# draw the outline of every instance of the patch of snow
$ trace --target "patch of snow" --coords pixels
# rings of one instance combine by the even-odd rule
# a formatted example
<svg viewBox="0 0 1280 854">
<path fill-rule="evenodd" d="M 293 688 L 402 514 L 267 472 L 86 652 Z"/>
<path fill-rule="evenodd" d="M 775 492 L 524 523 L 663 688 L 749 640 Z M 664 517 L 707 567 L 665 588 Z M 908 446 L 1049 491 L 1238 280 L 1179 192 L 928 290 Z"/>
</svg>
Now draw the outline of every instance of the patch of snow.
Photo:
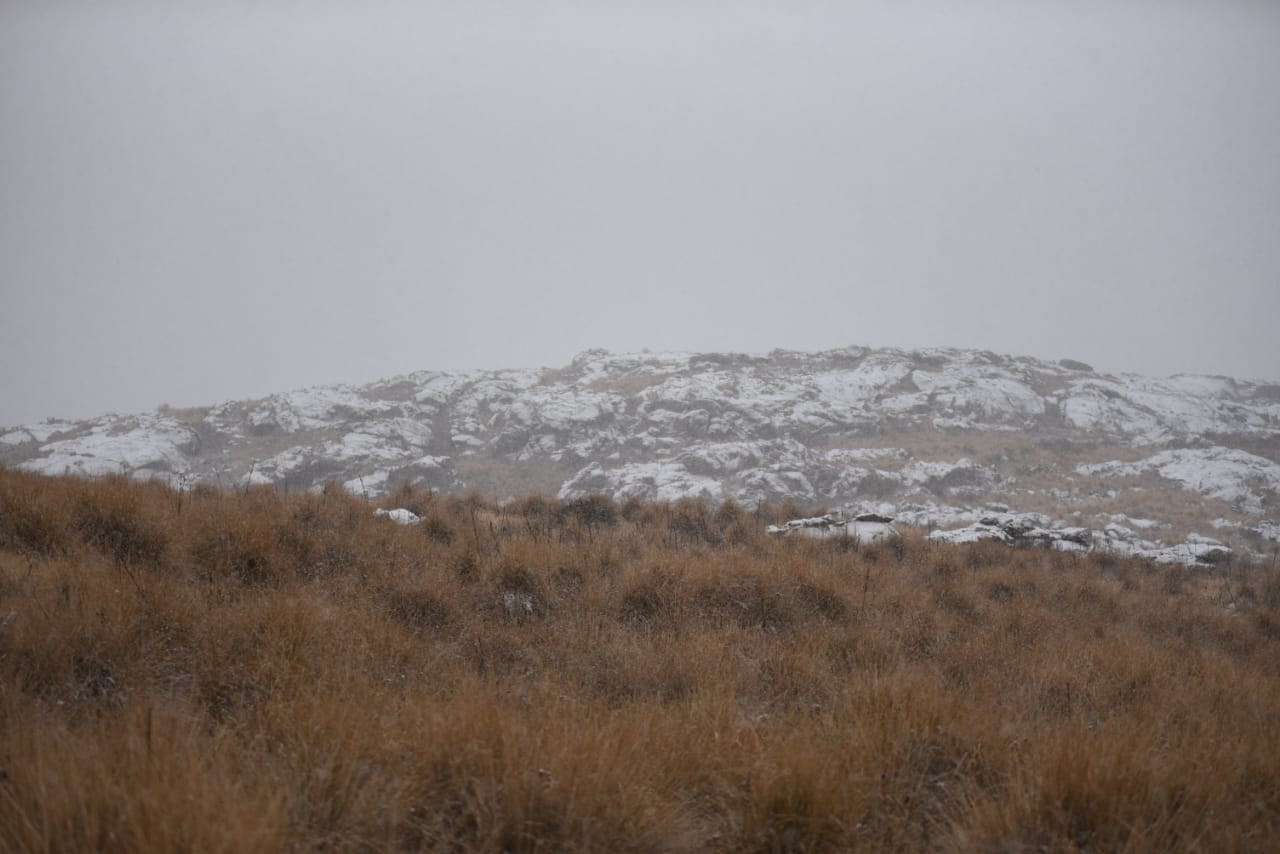
<svg viewBox="0 0 1280 854">
<path fill-rule="evenodd" d="M 851 522 L 849 523 L 824 527 L 811 527 L 795 529 L 792 533 L 803 537 L 821 539 L 846 536 L 865 544 L 873 544 L 896 539 L 899 535 L 897 531 L 890 523 Z"/>
<path fill-rule="evenodd" d="M 1231 557 L 1231 550 L 1215 540 L 1193 534 L 1184 543 L 1171 546 L 1139 539 L 1131 529 L 1115 523 L 1109 524 L 1103 531 L 1095 533 L 1086 528 L 1061 526 L 1042 514 L 1026 513 L 1010 513 L 984 517 L 976 523 L 960 529 L 930 532 L 929 539 L 935 542 L 957 544 L 994 540 L 1010 544 L 1037 545 L 1080 554 L 1095 550 L 1102 550 L 1124 555 L 1145 558 L 1159 563 L 1192 566 L 1213 565 Z"/>
<path fill-rule="evenodd" d="M 1263 493 L 1280 493 L 1280 466 L 1267 459 L 1237 449 L 1216 446 L 1202 449 L 1183 449 L 1163 451 L 1136 463 L 1106 462 L 1076 466 L 1076 473 L 1087 475 L 1130 476 L 1152 471 L 1186 489 L 1229 502 L 1246 512 L 1259 515 L 1263 512 Z"/>
<path fill-rule="evenodd" d="M 1046 412 L 1044 399 L 1021 380 L 1008 374 L 1008 370 L 990 369 L 952 369 L 939 373 L 918 370 L 911 373 L 911 379 L 918 388 L 927 395 L 931 406 L 940 408 L 945 412 L 976 415 L 986 422 L 1000 422 L 1024 420 L 1042 415 Z"/>
<path fill-rule="evenodd" d="M 875 506 L 881 509 L 866 512 L 877 512 L 893 516 L 899 523 L 916 527 L 930 529 L 946 528 L 976 521 L 982 513 L 968 508 L 937 504 L 932 502 L 915 502 L 896 506 L 883 503 Z M 861 504 L 858 508 L 869 508 L 871 505 Z"/>
<path fill-rule="evenodd" d="M 861 543 L 872 544 L 897 539 L 900 535 L 890 522 L 880 521 L 845 520 L 828 514 L 824 516 L 791 520 L 780 526 L 767 526 L 767 533 L 778 535 L 796 535 L 810 538 L 825 539 L 835 537 L 849 537 Z"/>
<path fill-rule="evenodd" d="M 380 470 L 344 481 L 343 487 L 346 491 L 354 495 L 380 495 L 385 491 L 389 472 L 385 470 Z"/>
<path fill-rule="evenodd" d="M 972 543 L 987 540 L 996 540 L 1007 543 L 1011 540 L 1008 534 L 996 527 L 975 524 L 964 528 L 949 530 L 936 530 L 928 533 L 928 539 L 935 542 L 954 544 Z"/>
<path fill-rule="evenodd" d="M 977 464 L 966 457 L 954 462 L 930 462 L 914 460 L 908 463 L 898 472 L 898 476 L 909 486 L 926 489 L 932 492 L 944 494 L 959 494 L 973 491 L 993 485 L 998 479 L 993 471 Z"/>
<path fill-rule="evenodd" d="M 36 441 L 41 443 L 48 442 L 54 435 L 79 429 L 81 425 L 74 422 L 58 419 L 47 419 L 46 421 L 32 425 L 24 425 L 20 428 L 29 434 Z"/>
<path fill-rule="evenodd" d="M 394 404 L 369 399 L 350 386 L 339 385 L 307 388 L 274 395 L 252 403 L 244 418 L 251 427 L 259 431 L 268 430 L 290 433 L 336 426 L 353 418 L 392 417 L 399 410 Z M 217 407 L 211 414 L 211 418 L 219 420 L 225 419 L 228 407 Z"/>
<path fill-rule="evenodd" d="M 824 458 L 834 463 L 860 463 L 886 459 L 909 459 L 909 453 L 902 448 L 842 448 L 828 450 L 823 453 Z"/>
<path fill-rule="evenodd" d="M 400 508 L 393 509 L 389 511 L 381 508 L 374 509 L 374 516 L 381 517 L 385 517 L 398 524 L 405 525 L 419 524 L 422 520 L 419 516 L 406 509 Z"/>
<path fill-rule="evenodd" d="M 161 473 L 182 474 L 189 471 L 188 451 L 197 444 L 197 437 L 191 429 L 169 417 L 154 415 L 142 415 L 123 420 L 101 419 L 85 434 L 44 444 L 40 450 L 46 456 L 21 462 L 18 467 L 25 470 L 51 475 L 68 473 L 90 476 L 120 473 L 143 477 Z"/>
<path fill-rule="evenodd" d="M 1162 548 L 1140 550 L 1133 552 L 1137 556 L 1148 558 L 1160 564 L 1174 564 L 1186 566 L 1209 565 L 1224 561 L 1230 557 L 1232 551 L 1224 546 L 1198 543 L 1184 543 Z"/>
<path fill-rule="evenodd" d="M 1125 435 L 1145 444 L 1152 444 L 1178 436 L 1261 432 L 1275 434 L 1276 421 L 1267 400 L 1253 397 L 1254 388 L 1225 378 L 1185 375 L 1162 378 L 1153 378 L 1127 374 L 1119 377 L 1090 377 L 1070 382 L 1058 401 L 1066 423 L 1080 428 Z"/>
<path fill-rule="evenodd" d="M 276 480 L 269 472 L 255 466 L 248 471 L 245 476 L 240 479 L 240 486 L 271 486 L 275 484 Z"/>
<path fill-rule="evenodd" d="M 1163 523 L 1156 520 L 1129 517 L 1123 514 L 1113 514 L 1108 517 L 1110 521 L 1122 525 L 1127 525 L 1139 529 L 1144 530 L 1161 526 Z"/>
<path fill-rule="evenodd" d="M 900 537 L 899 532 L 891 523 L 883 522 L 856 521 L 846 524 L 846 531 L 848 535 L 859 542 L 871 544 L 888 541 Z"/>
<path fill-rule="evenodd" d="M 692 474 L 680 462 L 665 462 L 631 463 L 615 468 L 605 469 L 597 463 L 592 463 L 581 470 L 561 487 L 557 496 L 564 499 L 595 493 L 605 493 L 620 497 L 635 497 L 659 501 L 672 501 L 687 497 L 700 497 L 722 501 L 725 492 L 719 479 Z"/>
<path fill-rule="evenodd" d="M 20 445 L 29 442 L 37 441 L 31 433 L 26 430 L 20 429 L 15 429 L 0 435 L 0 444 L 13 445 Z"/>
</svg>

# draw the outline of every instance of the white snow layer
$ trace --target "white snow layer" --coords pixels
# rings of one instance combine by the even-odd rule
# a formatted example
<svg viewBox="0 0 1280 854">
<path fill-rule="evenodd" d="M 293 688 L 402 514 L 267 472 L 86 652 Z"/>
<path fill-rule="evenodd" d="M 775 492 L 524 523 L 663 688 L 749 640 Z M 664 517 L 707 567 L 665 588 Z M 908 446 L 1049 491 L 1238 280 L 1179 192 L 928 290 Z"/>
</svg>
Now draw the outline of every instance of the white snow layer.
<svg viewBox="0 0 1280 854">
<path fill-rule="evenodd" d="M 86 434 L 47 443 L 40 449 L 45 456 L 23 462 L 17 467 L 30 471 L 53 475 L 68 473 L 89 476 L 98 476 L 114 473 L 130 474 L 139 478 L 182 474 L 190 470 L 186 455 L 197 439 L 191 429 L 171 418 L 154 414 L 130 417 L 120 422 L 108 419 L 98 419 Z"/>
<path fill-rule="evenodd" d="M 1262 514 L 1265 495 L 1280 493 L 1280 466 L 1267 459 L 1237 449 L 1215 446 L 1203 449 L 1184 449 L 1164 451 L 1137 462 L 1105 462 L 1076 466 L 1077 474 L 1089 475 L 1131 476 L 1153 471 L 1162 477 L 1180 484 L 1184 488 L 1212 498 L 1217 498 L 1231 503 L 1244 512 Z"/>
<path fill-rule="evenodd" d="M 418 524 L 422 521 L 421 517 L 406 509 L 402 508 L 393 509 L 389 511 L 384 509 L 379 508 L 374 510 L 374 515 L 380 517 L 386 517 L 397 524 L 406 525 Z"/>
</svg>

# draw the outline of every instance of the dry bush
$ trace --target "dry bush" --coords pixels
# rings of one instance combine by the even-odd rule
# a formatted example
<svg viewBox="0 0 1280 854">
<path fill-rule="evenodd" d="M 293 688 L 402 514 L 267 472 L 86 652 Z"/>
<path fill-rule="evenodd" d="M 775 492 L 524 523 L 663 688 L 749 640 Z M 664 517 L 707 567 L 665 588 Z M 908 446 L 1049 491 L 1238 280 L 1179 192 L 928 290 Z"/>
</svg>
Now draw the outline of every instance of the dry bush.
<svg viewBox="0 0 1280 854">
<path fill-rule="evenodd" d="M 60 481 L 0 468 L 0 546 L 17 551 L 46 556 L 66 551 L 72 543 L 70 524 L 72 490 L 66 480 Z"/>
<path fill-rule="evenodd" d="M 149 500 L 143 491 L 120 476 L 112 476 L 89 484 L 72 504 L 72 526 L 87 545 L 109 557 L 117 563 L 155 566 L 161 563 L 169 546 L 166 512 L 170 508 L 164 500 Z"/>
<path fill-rule="evenodd" d="M 426 516 L 434 501 L 435 496 L 432 490 L 416 487 L 410 480 L 403 480 L 397 488 L 380 503 L 385 509 L 404 508 L 420 517 Z"/>
<path fill-rule="evenodd" d="M 984 543 L 948 548 L 910 532 L 895 544 L 871 546 L 764 536 L 772 508 L 524 499 L 502 508 L 482 498 L 399 493 L 391 503 L 419 502 L 431 523 L 398 527 L 337 488 L 316 496 L 196 489 L 184 498 L 159 485 L 40 477 L 0 470 L 0 850 L 634 850 L 1273 850 L 1280 845 L 1280 570 L 1251 564 L 1184 573 L 1110 555 L 1084 557 Z"/>
</svg>

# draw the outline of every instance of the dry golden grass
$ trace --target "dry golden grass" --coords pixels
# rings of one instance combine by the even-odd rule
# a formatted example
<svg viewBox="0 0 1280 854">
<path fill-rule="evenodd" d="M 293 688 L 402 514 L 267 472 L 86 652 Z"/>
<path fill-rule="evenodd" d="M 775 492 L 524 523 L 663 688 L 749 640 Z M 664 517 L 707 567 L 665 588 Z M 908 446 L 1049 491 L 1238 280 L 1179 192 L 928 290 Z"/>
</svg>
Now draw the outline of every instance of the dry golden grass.
<svg viewBox="0 0 1280 854">
<path fill-rule="evenodd" d="M 931 544 L 914 535 L 893 546 L 768 539 L 757 516 L 736 507 L 526 499 L 504 507 L 404 490 L 390 503 L 422 511 L 427 524 L 400 528 L 338 489 L 314 496 L 174 490 L 119 480 L 48 479 L 0 469 L 0 850 L 559 850 L 1130 850 L 1268 851 L 1280 849 L 1280 571 L 1246 566 L 1211 578 L 1109 557 Z"/>
</svg>

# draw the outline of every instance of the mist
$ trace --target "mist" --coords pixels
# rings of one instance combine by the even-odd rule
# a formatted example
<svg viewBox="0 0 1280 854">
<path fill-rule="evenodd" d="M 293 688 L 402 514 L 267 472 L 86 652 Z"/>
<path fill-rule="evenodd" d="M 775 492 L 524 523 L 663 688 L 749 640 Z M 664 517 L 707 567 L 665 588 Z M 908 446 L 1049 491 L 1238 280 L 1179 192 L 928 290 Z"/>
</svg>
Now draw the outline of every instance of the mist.
<svg viewBox="0 0 1280 854">
<path fill-rule="evenodd" d="M 220 402 L 318 383 L 361 382 L 417 369 L 560 366 L 582 349 L 812 350 L 843 346 L 959 346 L 1089 362 L 1101 370 L 1280 378 L 1280 240 L 1280 98 L 1280 6 L 1265 2 L 636 4 L 363 3 L 13 3 L 0 9 L 0 424 Z"/>
</svg>

